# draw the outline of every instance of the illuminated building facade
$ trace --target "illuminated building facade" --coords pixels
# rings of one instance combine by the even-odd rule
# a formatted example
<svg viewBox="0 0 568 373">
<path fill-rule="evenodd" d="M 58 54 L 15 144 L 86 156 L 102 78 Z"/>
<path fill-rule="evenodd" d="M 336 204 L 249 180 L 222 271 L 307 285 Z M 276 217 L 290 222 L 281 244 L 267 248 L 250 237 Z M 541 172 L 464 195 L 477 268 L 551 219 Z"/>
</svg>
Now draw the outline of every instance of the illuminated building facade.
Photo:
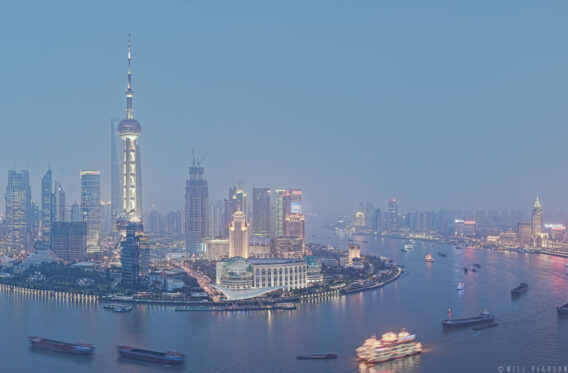
<svg viewBox="0 0 568 373">
<path fill-rule="evenodd" d="M 102 221 L 100 191 L 100 170 L 81 170 L 80 174 L 81 184 L 81 213 L 84 221 L 87 225 L 87 251 L 97 251 L 99 248 L 99 241 Z"/>
<path fill-rule="evenodd" d="M 122 218 L 132 221 L 141 221 L 141 192 L 138 187 L 138 182 L 140 181 L 139 166 L 140 153 L 137 147 L 137 141 L 141 133 L 141 127 L 138 121 L 134 119 L 132 103 L 134 95 L 131 82 L 131 44 L 129 39 L 128 48 L 128 69 L 127 88 L 125 94 L 127 102 L 126 118 L 118 123 L 117 132 L 122 141 L 123 148 L 122 155 Z"/>
<path fill-rule="evenodd" d="M 539 200 L 538 196 L 537 196 L 532 212 L 532 235 L 535 237 L 542 233 L 543 233 L 543 211 L 542 206 Z"/>
<path fill-rule="evenodd" d="M 54 197 L 52 189 L 52 173 L 51 169 L 48 169 L 41 182 L 41 212 L 40 229 L 41 239 L 46 247 L 49 247 L 51 240 L 51 226 L 55 219 L 55 214 Z"/>
<path fill-rule="evenodd" d="M 6 243 L 8 247 L 16 249 L 31 249 L 33 246 L 33 231 L 31 193 L 31 189 L 29 183 L 29 174 L 27 170 L 22 170 L 19 172 L 11 169 L 8 173 L 8 180 L 5 197 Z"/>
<path fill-rule="evenodd" d="M 137 289 L 147 285 L 149 270 L 149 250 L 147 237 L 142 235 L 143 229 L 141 222 L 129 222 L 126 228 L 126 235 L 121 243 L 122 249 L 121 257 L 122 271 L 122 286 L 128 288 Z"/>
<path fill-rule="evenodd" d="M 235 257 L 239 257 L 248 258 L 249 254 L 249 242 L 248 244 L 249 239 L 248 234 L 249 234 L 248 225 L 246 221 L 246 217 L 243 211 L 238 210 L 233 214 L 233 218 L 231 223 L 229 226 L 229 258 Z"/>
<path fill-rule="evenodd" d="M 532 224 L 530 223 L 519 222 L 517 226 L 517 233 L 518 239 L 521 243 L 526 244 L 532 243 L 533 239 L 532 230 Z"/>
</svg>

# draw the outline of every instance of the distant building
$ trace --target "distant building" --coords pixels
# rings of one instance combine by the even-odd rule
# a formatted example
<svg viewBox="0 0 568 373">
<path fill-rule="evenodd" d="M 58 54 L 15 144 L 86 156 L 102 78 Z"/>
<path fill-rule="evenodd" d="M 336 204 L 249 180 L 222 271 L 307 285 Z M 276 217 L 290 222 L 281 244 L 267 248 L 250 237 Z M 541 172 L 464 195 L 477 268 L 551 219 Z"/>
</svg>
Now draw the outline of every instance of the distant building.
<svg viewBox="0 0 568 373">
<path fill-rule="evenodd" d="M 80 205 L 76 202 L 74 202 L 71 207 L 71 222 L 82 222 L 84 219 L 82 213 L 81 215 L 81 210 Z"/>
<path fill-rule="evenodd" d="M 62 260 L 75 262 L 85 260 L 87 244 L 86 243 L 87 227 L 85 222 L 54 222 L 52 226 L 52 251 Z"/>
<path fill-rule="evenodd" d="M 88 251 L 96 251 L 100 250 L 99 243 L 102 219 L 101 212 L 100 183 L 100 170 L 81 170 L 80 174 L 81 182 L 81 212 L 87 225 L 87 247 Z"/>
<path fill-rule="evenodd" d="M 208 185 L 204 175 L 204 169 L 194 158 L 193 164 L 189 169 L 190 177 L 186 183 L 185 206 L 185 241 L 188 252 L 194 254 L 200 254 L 204 252 L 203 241 L 208 235 L 209 212 L 208 191 Z"/>
<path fill-rule="evenodd" d="M 66 221 L 66 213 L 65 211 L 66 207 L 65 193 L 60 182 L 56 181 L 55 183 L 55 187 L 54 191 L 56 203 L 55 214 L 55 220 L 61 222 Z"/>
<path fill-rule="evenodd" d="M 291 213 L 286 216 L 285 223 L 285 235 L 287 236 L 301 239 L 303 244 L 305 234 L 304 229 L 304 218 L 303 214 L 299 213 Z"/>
<path fill-rule="evenodd" d="M 281 236 L 279 237 L 275 237 L 272 241 L 272 255 L 277 257 L 284 258 L 296 258 L 304 256 L 303 247 L 303 242 L 301 238 L 286 236 Z"/>
<path fill-rule="evenodd" d="M 396 198 L 391 198 L 388 203 L 388 230 L 391 231 L 396 231 L 398 227 L 398 202 Z"/>
<path fill-rule="evenodd" d="M 206 258 L 215 260 L 229 257 L 229 240 L 221 238 L 210 238 L 204 240 L 205 247 L 205 251 L 204 255 Z"/>
<path fill-rule="evenodd" d="M 517 226 L 517 234 L 519 242 L 523 244 L 528 244 L 532 243 L 533 239 L 532 230 L 532 225 L 531 223 L 519 222 Z"/>
<path fill-rule="evenodd" d="M 51 169 L 48 169 L 41 182 L 41 212 L 40 225 L 41 239 L 47 248 L 51 243 L 51 228 L 52 224 L 55 220 L 55 216 L 54 195 L 52 189 L 52 173 Z"/>
<path fill-rule="evenodd" d="M 366 218 L 365 217 L 365 213 L 362 211 L 356 211 L 354 217 L 354 226 L 356 230 L 357 230 L 366 226 L 366 221 L 365 223 Z"/>
<path fill-rule="evenodd" d="M 27 170 L 15 171 L 11 169 L 8 173 L 8 180 L 5 197 L 5 213 L 6 235 L 6 243 L 8 247 L 16 249 L 31 249 L 33 246 L 33 215 L 31 197 L 31 189 L 29 183 L 29 175 Z"/>
<path fill-rule="evenodd" d="M 248 249 L 249 249 L 248 236 L 249 233 L 244 212 L 238 209 L 233 215 L 232 221 L 229 227 L 229 258 L 237 256 L 239 257 L 248 258 L 249 254 Z"/>
<path fill-rule="evenodd" d="M 537 196 L 532 212 L 532 235 L 535 237 L 542 233 L 543 233 L 543 210 L 540 202 L 538 196 Z"/>
<path fill-rule="evenodd" d="M 371 229 L 374 225 L 374 206 L 372 202 L 366 202 L 365 207 L 365 226 Z"/>
<path fill-rule="evenodd" d="M 267 237 L 270 233 L 269 223 L 270 217 L 270 192 L 269 188 L 253 188 L 253 209 L 252 230 L 252 234 L 256 236 L 263 236 Z"/>
<path fill-rule="evenodd" d="M 472 220 L 454 219 L 454 235 L 460 237 L 475 237 L 477 233 L 477 226 L 476 221 Z"/>
<path fill-rule="evenodd" d="M 375 209 L 373 212 L 373 219 L 372 228 L 375 233 L 382 233 L 383 229 L 383 223 L 382 214 L 380 209 Z"/>
</svg>

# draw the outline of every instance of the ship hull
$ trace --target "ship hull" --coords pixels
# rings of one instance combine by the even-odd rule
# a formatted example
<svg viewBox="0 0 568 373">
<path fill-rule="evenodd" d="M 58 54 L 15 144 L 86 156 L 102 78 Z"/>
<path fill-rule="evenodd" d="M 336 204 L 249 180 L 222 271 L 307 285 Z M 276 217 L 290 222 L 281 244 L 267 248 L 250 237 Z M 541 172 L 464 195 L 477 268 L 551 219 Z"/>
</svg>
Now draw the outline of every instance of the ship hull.
<svg viewBox="0 0 568 373">
<path fill-rule="evenodd" d="M 488 317 L 486 318 L 479 318 L 460 320 L 456 320 L 452 321 L 446 320 L 441 321 L 442 325 L 445 327 L 458 327 L 469 326 L 473 325 L 489 323 L 494 321 L 494 317 Z"/>
<path fill-rule="evenodd" d="M 78 355 L 85 356 L 92 355 L 94 351 L 94 347 L 82 347 L 74 345 L 70 343 L 55 341 L 48 340 L 44 340 L 38 341 L 30 338 L 30 342 L 33 348 L 41 349 L 43 350 L 62 353 L 74 355 Z"/>
<path fill-rule="evenodd" d="M 119 349 L 119 352 L 122 357 L 129 359 L 143 361 L 153 363 L 172 365 L 179 365 L 183 363 L 185 359 L 175 359 L 169 358 L 163 355 L 158 354 L 154 354 L 147 352 L 143 352 L 124 350 Z"/>
<path fill-rule="evenodd" d="M 408 357 L 420 354 L 423 351 L 416 351 L 402 355 L 393 357 L 391 357 L 384 359 L 370 360 L 360 359 L 363 361 L 370 364 L 379 364 Z"/>
</svg>

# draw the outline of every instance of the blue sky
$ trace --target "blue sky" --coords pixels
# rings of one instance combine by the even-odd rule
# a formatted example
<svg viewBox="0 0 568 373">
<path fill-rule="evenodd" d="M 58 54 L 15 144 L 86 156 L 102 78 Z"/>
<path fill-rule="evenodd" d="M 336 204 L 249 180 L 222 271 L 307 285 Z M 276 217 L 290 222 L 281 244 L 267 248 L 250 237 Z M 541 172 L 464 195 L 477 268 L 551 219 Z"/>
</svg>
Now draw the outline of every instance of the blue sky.
<svg viewBox="0 0 568 373">
<path fill-rule="evenodd" d="M 79 169 L 100 168 L 103 173 L 103 198 L 109 199 L 109 119 L 125 115 L 126 47 L 129 31 L 133 39 L 134 115 L 143 127 L 142 137 L 145 204 L 164 211 L 183 207 L 184 189 L 193 146 L 198 154 L 209 153 L 204 163 L 212 201 L 226 197 L 228 186 L 242 180 L 244 186 L 303 187 L 306 209 L 326 215 L 352 211 L 360 201 L 369 200 L 384 208 L 388 197 L 397 196 L 402 209 L 529 209 L 538 193 L 545 209 L 560 210 L 568 207 L 567 140 L 568 105 L 568 2 L 342 2 L 338 1 L 278 2 L 53 2 L 0 3 L 0 124 L 3 134 L 0 149 L 0 191 L 5 189 L 8 168 L 30 168 L 34 200 L 38 200 L 40 180 L 50 159 L 55 178 L 61 180 L 71 202 L 79 199 Z"/>
</svg>

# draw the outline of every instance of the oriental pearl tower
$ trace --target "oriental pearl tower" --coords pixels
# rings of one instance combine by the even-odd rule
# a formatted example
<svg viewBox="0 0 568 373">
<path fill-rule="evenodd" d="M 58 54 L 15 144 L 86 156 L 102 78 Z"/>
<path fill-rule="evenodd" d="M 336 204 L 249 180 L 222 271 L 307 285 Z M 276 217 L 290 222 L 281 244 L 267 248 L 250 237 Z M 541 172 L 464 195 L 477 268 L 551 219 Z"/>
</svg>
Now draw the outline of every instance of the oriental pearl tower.
<svg viewBox="0 0 568 373">
<path fill-rule="evenodd" d="M 128 72 L 127 87 L 125 93 L 127 105 L 126 114 L 126 118 L 120 122 L 117 128 L 117 132 L 123 143 L 122 187 L 122 215 L 117 221 L 117 227 L 119 232 L 124 233 L 129 222 L 140 223 L 141 230 L 141 207 L 138 199 L 137 186 L 137 151 L 137 140 L 141 133 L 141 127 L 139 123 L 133 116 L 133 109 L 132 104 L 134 93 L 131 82 L 131 43 L 129 34 L 128 51 Z"/>
</svg>

